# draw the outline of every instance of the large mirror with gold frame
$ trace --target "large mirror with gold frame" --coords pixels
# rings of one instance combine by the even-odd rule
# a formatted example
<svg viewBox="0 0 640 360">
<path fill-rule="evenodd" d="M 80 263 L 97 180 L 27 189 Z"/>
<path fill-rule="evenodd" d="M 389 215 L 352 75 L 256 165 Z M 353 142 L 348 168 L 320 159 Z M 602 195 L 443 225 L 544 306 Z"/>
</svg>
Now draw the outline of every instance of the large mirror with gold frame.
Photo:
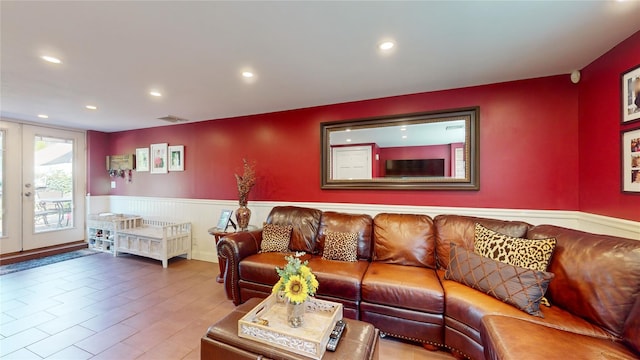
<svg viewBox="0 0 640 360">
<path fill-rule="evenodd" d="M 423 189 L 446 190 L 479 190 L 479 107 L 461 109 L 350 120 L 346 121 L 321 123 L 321 140 L 322 150 L 321 157 L 322 175 L 321 188 L 326 189 Z"/>
</svg>

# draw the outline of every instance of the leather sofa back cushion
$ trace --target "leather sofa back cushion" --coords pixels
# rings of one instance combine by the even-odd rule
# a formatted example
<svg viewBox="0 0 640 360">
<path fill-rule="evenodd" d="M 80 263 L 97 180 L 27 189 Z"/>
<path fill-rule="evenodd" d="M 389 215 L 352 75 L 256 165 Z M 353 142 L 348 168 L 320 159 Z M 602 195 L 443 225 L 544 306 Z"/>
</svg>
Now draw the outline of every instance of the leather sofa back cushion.
<svg viewBox="0 0 640 360">
<path fill-rule="evenodd" d="M 351 214 L 327 211 L 322 214 L 315 253 L 318 254 L 323 254 L 324 250 L 326 234 L 327 231 L 347 233 L 358 233 L 358 247 L 357 254 L 359 260 L 371 260 L 372 242 L 372 225 L 373 221 L 370 215 L 362 214 Z"/>
<path fill-rule="evenodd" d="M 373 260 L 385 263 L 434 268 L 435 270 L 435 230 L 432 219 L 428 215 L 405 214 L 396 214 L 380 213 L 374 219 L 374 251 Z"/>
<path fill-rule="evenodd" d="M 449 263 L 450 244 L 454 244 L 468 250 L 473 251 L 474 247 L 475 229 L 475 224 L 478 223 L 489 229 L 499 233 L 514 237 L 521 238 L 525 237 L 528 229 L 530 225 L 524 222 L 516 221 L 505 221 L 467 216 L 449 215 L 437 215 L 434 220 L 437 235 L 436 240 L 436 244 L 437 248 L 436 253 L 438 268 L 446 269 Z"/>
<path fill-rule="evenodd" d="M 531 228 L 526 237 L 533 239 L 556 237 L 557 243 L 548 270 L 557 276 L 550 285 L 547 295 L 552 303 L 566 309 L 572 313 L 602 327 L 617 336 L 622 336 L 624 325 L 640 292 L 640 241 L 616 237 L 593 234 L 550 225 L 542 225 Z"/>
<path fill-rule="evenodd" d="M 507 264 L 485 257 L 476 254 L 472 251 L 459 247 L 453 244 L 450 251 L 450 262 L 445 274 L 445 279 L 452 280 L 470 287 L 494 297 L 534 316 L 544 317 L 539 308 L 540 302 L 555 274 L 546 272 L 527 269 Z"/>
<path fill-rule="evenodd" d="M 266 220 L 267 224 L 274 224 L 283 226 L 292 225 L 291 239 L 289 245 L 289 249 L 293 251 L 303 251 L 308 253 L 312 253 L 315 247 L 317 234 L 322 213 L 321 211 L 316 209 L 290 206 L 279 206 L 273 208 Z"/>
<path fill-rule="evenodd" d="M 640 355 L 640 296 L 637 296 L 634 306 L 631 311 L 627 319 L 624 329 L 623 335 L 625 343 L 632 348 Z"/>
</svg>

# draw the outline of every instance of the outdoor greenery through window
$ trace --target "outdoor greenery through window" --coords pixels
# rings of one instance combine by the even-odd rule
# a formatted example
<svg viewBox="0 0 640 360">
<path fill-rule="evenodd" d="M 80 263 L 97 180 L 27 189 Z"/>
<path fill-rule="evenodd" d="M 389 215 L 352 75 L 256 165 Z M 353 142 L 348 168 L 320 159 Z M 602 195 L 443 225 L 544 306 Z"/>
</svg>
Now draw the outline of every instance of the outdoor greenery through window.
<svg viewBox="0 0 640 360">
<path fill-rule="evenodd" d="M 34 223 L 36 232 L 59 229 L 73 226 L 72 210 L 73 178 L 73 141 L 67 139 L 36 137 L 34 153 L 35 158 L 34 181 L 35 194 L 34 209 Z"/>
</svg>

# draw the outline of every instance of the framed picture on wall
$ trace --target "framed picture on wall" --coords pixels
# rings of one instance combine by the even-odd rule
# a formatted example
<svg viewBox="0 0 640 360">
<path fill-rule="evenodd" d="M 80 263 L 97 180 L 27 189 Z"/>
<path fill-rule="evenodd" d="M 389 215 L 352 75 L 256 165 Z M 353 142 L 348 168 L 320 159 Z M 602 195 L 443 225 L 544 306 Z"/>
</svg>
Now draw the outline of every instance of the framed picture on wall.
<svg viewBox="0 0 640 360">
<path fill-rule="evenodd" d="M 136 151 L 136 171 L 141 172 L 149 171 L 149 148 L 137 148 Z"/>
<path fill-rule="evenodd" d="M 622 133 L 622 167 L 622 191 L 626 193 L 633 193 L 640 194 L 640 127 L 639 129 L 624 131 Z"/>
<path fill-rule="evenodd" d="M 630 69 L 621 75 L 622 89 L 622 116 L 621 120 L 622 124 L 640 120 L 640 64 L 634 68 Z"/>
<path fill-rule="evenodd" d="M 167 155 L 168 143 L 161 143 L 157 144 L 150 144 L 151 166 L 150 174 L 163 174 L 167 173 Z"/>
<path fill-rule="evenodd" d="M 169 146 L 168 149 L 169 171 L 184 171 L 184 145 L 179 145 L 177 146 Z"/>
</svg>

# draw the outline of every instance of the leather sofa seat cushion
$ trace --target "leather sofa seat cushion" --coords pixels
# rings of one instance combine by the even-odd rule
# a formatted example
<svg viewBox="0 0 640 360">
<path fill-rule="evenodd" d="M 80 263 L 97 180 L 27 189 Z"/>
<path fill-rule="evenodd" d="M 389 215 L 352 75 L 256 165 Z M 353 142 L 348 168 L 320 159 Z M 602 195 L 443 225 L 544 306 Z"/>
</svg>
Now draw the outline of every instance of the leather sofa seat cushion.
<svg viewBox="0 0 640 360">
<path fill-rule="evenodd" d="M 398 214 L 380 213 L 374 219 L 374 250 L 373 261 L 410 266 L 429 267 L 435 270 L 435 231 L 432 220 L 428 215 L 405 214 Z"/>
<path fill-rule="evenodd" d="M 319 283 L 317 295 L 330 297 L 341 298 L 359 302 L 361 298 L 361 285 L 362 279 L 369 265 L 367 261 L 361 260 L 354 262 L 347 262 L 323 259 L 319 256 L 314 256 L 309 260 L 309 264 Z"/>
<path fill-rule="evenodd" d="M 358 233 L 358 246 L 357 255 L 358 259 L 367 260 L 371 260 L 372 244 L 372 225 L 373 221 L 370 215 L 362 214 L 351 214 L 327 211 L 322 214 L 316 245 L 315 254 L 323 255 L 326 233 L 328 231 L 346 233 Z"/>
<path fill-rule="evenodd" d="M 266 223 L 285 226 L 290 224 L 293 228 L 289 247 L 290 251 L 303 251 L 309 253 L 314 251 L 316 244 L 316 238 L 322 214 L 322 211 L 317 209 L 289 206 L 278 206 L 273 208 L 267 218 Z"/>
<path fill-rule="evenodd" d="M 554 237 L 558 242 L 548 270 L 556 275 L 551 283 L 547 294 L 552 304 L 567 309 L 572 313 L 606 329 L 617 336 L 622 336 L 624 325 L 640 291 L 640 241 L 610 236 L 599 235 L 550 225 L 541 225 L 531 229 L 528 234 L 528 238 L 537 239 Z"/>
<path fill-rule="evenodd" d="M 522 238 L 526 235 L 530 225 L 524 222 L 516 221 L 505 221 L 467 216 L 451 215 L 439 215 L 434 218 L 434 223 L 437 230 L 437 235 L 436 242 L 437 246 L 436 253 L 438 269 L 446 269 L 449 262 L 450 244 L 453 243 L 468 250 L 474 251 L 475 228 L 475 224 L 478 223 L 493 231 L 513 237 Z"/>
<path fill-rule="evenodd" d="M 444 314 L 444 293 L 437 276 L 435 270 L 427 268 L 372 262 L 369 267 L 362 282 L 362 298 L 363 302 L 385 305 L 430 313 Z"/>
<path fill-rule="evenodd" d="M 525 320 L 500 316 L 486 316 L 482 321 L 481 335 L 484 346 L 485 359 L 494 360 L 518 360 L 522 359 L 535 360 L 547 360 L 561 357 L 575 359 L 637 359 L 637 356 L 619 342 L 581 335 L 536 324 Z"/>
<path fill-rule="evenodd" d="M 480 344 L 480 338 L 473 332 L 467 330 L 466 326 L 476 331 L 480 329 L 481 321 L 484 316 L 491 315 L 502 315 L 525 320 L 550 327 L 585 335 L 612 340 L 614 336 L 595 325 L 556 306 L 540 308 L 545 318 L 533 316 L 521 311 L 514 307 L 488 295 L 451 280 L 444 280 L 444 271 L 439 270 L 438 275 L 441 279 L 445 294 L 445 300 L 446 316 L 460 323 L 459 331 L 464 333 Z"/>
</svg>

